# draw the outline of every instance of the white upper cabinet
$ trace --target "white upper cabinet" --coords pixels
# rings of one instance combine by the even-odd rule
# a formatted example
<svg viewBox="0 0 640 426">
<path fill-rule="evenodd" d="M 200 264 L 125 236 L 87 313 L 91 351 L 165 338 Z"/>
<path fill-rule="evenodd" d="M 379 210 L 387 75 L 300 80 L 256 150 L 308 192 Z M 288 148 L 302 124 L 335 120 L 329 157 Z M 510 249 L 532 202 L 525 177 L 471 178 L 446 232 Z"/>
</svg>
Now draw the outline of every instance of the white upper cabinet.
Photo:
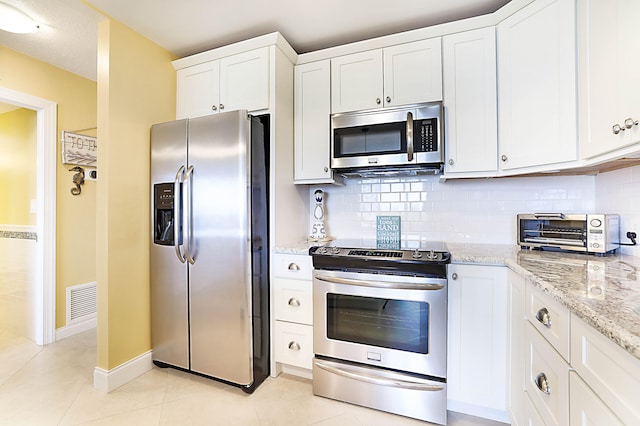
<svg viewBox="0 0 640 426">
<path fill-rule="evenodd" d="M 497 126 L 496 61 L 495 30 L 493 26 L 454 34 L 443 37 L 443 67 L 446 143 L 445 174 L 477 172 L 495 172 L 497 168 L 498 145 Z"/>
<path fill-rule="evenodd" d="M 442 68 L 441 37 L 394 46 L 383 49 L 384 75 L 384 106 L 397 106 L 430 101 L 443 100 L 442 77 Z"/>
<path fill-rule="evenodd" d="M 219 105 L 219 60 L 212 61 L 182 69 L 177 71 L 177 81 L 176 118 L 180 119 L 199 116 L 216 113 Z"/>
<path fill-rule="evenodd" d="M 251 111 L 269 108 L 269 71 L 268 46 L 235 55 L 184 68 L 177 71 L 177 98 L 176 113 L 177 119 L 195 117 L 216 113 L 227 110 L 244 109 Z"/>
<path fill-rule="evenodd" d="M 393 106 L 432 101 L 442 100 L 441 37 L 343 56 L 331 59 L 331 109 L 333 113 L 371 109 L 387 106 Z"/>
<path fill-rule="evenodd" d="M 294 179 L 296 183 L 310 184 L 325 183 L 334 183 L 330 166 L 330 60 L 324 60 L 301 65 L 295 66 L 295 92 L 294 127 L 295 131 L 294 144 Z"/>
<path fill-rule="evenodd" d="M 640 142 L 640 127 L 637 123 L 640 118 L 640 86 L 637 82 L 640 71 L 640 36 L 638 31 L 640 19 L 640 2 L 636 0 L 585 0 L 579 2 L 578 11 L 579 38 L 580 120 L 581 158 L 590 158 Z"/>
<path fill-rule="evenodd" d="M 532 166 L 541 166 L 577 160 L 577 130 L 575 0 L 537 0 L 500 22 L 497 27 L 498 47 L 498 85 L 500 164 L 502 171 Z"/>
</svg>

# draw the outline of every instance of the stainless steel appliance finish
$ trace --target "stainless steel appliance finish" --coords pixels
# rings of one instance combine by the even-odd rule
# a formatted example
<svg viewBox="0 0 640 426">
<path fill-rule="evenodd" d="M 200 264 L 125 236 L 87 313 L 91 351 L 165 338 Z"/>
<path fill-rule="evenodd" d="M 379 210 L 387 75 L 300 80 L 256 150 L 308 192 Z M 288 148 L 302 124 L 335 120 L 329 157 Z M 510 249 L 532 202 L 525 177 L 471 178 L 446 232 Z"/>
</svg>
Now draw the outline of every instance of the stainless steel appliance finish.
<svg viewBox="0 0 640 426">
<path fill-rule="evenodd" d="M 314 347 L 313 382 L 314 394 L 441 424 L 446 424 L 447 277 L 446 270 L 450 257 L 448 253 L 434 250 L 384 250 L 334 247 L 315 247 L 309 250 L 313 258 Z"/>
<path fill-rule="evenodd" d="M 598 254 L 603 254 L 614 252 L 619 246 L 620 241 L 619 234 L 619 216 L 610 214 L 575 214 L 553 213 L 535 213 L 531 214 L 517 214 L 518 244 L 524 248 L 548 248 Z"/>
<path fill-rule="evenodd" d="M 407 106 L 337 114 L 331 115 L 331 168 L 338 170 L 346 177 L 356 176 L 368 176 L 378 174 L 432 174 L 441 172 L 444 159 L 443 122 L 443 107 L 441 101 Z"/>
<path fill-rule="evenodd" d="M 172 366 L 242 386 L 249 393 L 268 375 L 268 293 L 267 190 L 264 130 L 262 119 L 249 116 L 246 111 L 233 111 L 215 115 L 154 125 L 151 130 L 152 235 L 151 254 L 151 274 L 152 358 L 159 366 Z"/>
</svg>

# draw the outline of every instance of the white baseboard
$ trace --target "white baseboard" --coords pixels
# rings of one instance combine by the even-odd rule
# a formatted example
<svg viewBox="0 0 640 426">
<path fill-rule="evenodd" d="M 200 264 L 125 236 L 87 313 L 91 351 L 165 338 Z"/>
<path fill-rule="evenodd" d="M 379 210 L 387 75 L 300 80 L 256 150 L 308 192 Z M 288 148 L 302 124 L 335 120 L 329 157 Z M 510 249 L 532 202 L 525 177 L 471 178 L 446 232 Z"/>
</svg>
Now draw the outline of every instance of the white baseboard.
<svg viewBox="0 0 640 426">
<path fill-rule="evenodd" d="M 145 353 L 108 371 L 98 367 L 94 368 L 94 388 L 105 393 L 109 393 L 114 390 L 131 381 L 152 369 L 152 361 L 151 350 Z"/>
<path fill-rule="evenodd" d="M 74 324 L 63 327 L 56 329 L 55 336 L 55 340 L 61 340 L 72 336 L 96 327 L 97 325 L 97 320 L 95 317 L 84 321 L 78 322 Z"/>
</svg>

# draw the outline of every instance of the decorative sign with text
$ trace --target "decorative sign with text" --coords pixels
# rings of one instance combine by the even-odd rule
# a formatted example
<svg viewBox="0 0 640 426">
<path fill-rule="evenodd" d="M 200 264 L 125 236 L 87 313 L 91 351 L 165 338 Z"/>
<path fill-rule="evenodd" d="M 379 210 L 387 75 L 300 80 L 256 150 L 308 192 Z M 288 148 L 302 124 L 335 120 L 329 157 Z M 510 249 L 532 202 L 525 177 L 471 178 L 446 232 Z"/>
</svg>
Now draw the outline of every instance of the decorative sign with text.
<svg viewBox="0 0 640 426">
<path fill-rule="evenodd" d="M 376 248 L 381 249 L 400 249 L 400 245 L 401 241 L 400 237 L 401 233 L 401 225 L 400 216 L 377 216 L 376 225 Z"/>
<path fill-rule="evenodd" d="M 97 166 L 97 137 L 85 135 L 64 131 L 62 133 L 62 160 L 63 164 L 68 164 L 95 167 Z"/>
</svg>

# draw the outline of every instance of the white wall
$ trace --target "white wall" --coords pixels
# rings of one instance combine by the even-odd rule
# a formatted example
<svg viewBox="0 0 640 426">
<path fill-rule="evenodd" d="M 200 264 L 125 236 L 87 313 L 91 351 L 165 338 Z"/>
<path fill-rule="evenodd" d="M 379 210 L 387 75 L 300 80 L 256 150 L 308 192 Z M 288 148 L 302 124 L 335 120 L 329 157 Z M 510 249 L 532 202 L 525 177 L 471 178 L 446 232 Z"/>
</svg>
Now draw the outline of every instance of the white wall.
<svg viewBox="0 0 640 426">
<path fill-rule="evenodd" d="M 621 242 L 631 242 L 626 239 L 626 232 L 633 231 L 640 237 L 640 166 L 636 166 L 602 174 L 597 176 L 595 180 L 596 209 L 605 213 L 618 213 L 621 217 L 620 234 L 621 238 Z M 628 247 L 622 246 L 622 252 L 636 256 L 640 256 L 640 246 Z"/>
<path fill-rule="evenodd" d="M 451 180 L 441 183 L 436 175 L 418 178 L 386 179 L 355 179 L 346 181 L 346 186 L 314 186 L 310 188 L 310 202 L 314 189 L 321 188 L 326 192 L 325 212 L 328 235 L 338 238 L 354 238 L 375 239 L 375 223 L 377 215 L 401 215 L 402 241 L 414 240 L 506 244 L 516 244 L 516 215 L 520 213 L 543 212 L 596 212 L 596 176 L 561 176 L 491 179 Z M 640 213 L 640 196 L 636 204 Z M 636 183 L 640 195 L 640 181 Z M 635 175 L 640 179 L 640 168 Z"/>
</svg>

